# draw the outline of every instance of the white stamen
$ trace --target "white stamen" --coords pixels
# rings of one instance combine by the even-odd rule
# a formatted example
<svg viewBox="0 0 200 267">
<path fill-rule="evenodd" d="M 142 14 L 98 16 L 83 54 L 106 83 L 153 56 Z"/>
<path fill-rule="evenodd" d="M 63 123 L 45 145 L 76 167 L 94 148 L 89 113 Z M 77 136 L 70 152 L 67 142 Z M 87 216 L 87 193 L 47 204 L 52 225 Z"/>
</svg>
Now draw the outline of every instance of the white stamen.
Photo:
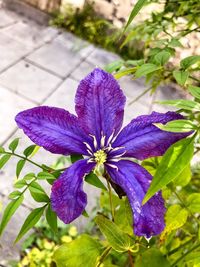
<svg viewBox="0 0 200 267">
<path fill-rule="evenodd" d="M 103 148 L 105 145 L 105 140 L 106 136 L 104 134 L 101 138 L 101 147 Z"/>
<path fill-rule="evenodd" d="M 93 154 L 88 148 L 87 150 L 88 154 L 92 156 L 93 156 Z"/>
<path fill-rule="evenodd" d="M 104 150 L 108 152 L 112 150 L 113 149 L 110 144 L 109 146 L 104 149 Z"/>
<path fill-rule="evenodd" d="M 124 148 L 125 147 L 115 147 L 117 148 L 113 148 L 112 151 L 116 151 Z"/>
<path fill-rule="evenodd" d="M 93 139 L 94 148 L 97 149 L 98 144 L 97 143 L 96 137 L 93 135 L 89 134 L 89 137 L 90 135 Z"/>
<path fill-rule="evenodd" d="M 87 159 L 87 163 L 95 162 L 96 161 L 92 158 L 91 157 L 88 161 Z"/>
<path fill-rule="evenodd" d="M 113 132 L 110 136 L 107 141 L 107 145 L 111 144 L 113 140 L 112 140 L 114 136 L 115 131 L 113 131 Z"/>
<path fill-rule="evenodd" d="M 111 158 L 113 159 L 109 159 L 109 161 L 117 162 L 120 161 L 120 158 L 116 159 L 118 158 Z"/>
<path fill-rule="evenodd" d="M 88 149 L 89 150 L 92 152 L 92 148 L 90 146 L 87 142 L 83 142 L 86 146 Z"/>
<path fill-rule="evenodd" d="M 123 156 L 126 152 L 125 150 L 124 152 L 120 154 L 113 157 L 114 158 L 119 158 Z"/>
<path fill-rule="evenodd" d="M 106 163 L 106 165 L 111 167 L 115 169 L 117 169 L 118 172 L 118 167 L 112 164 Z"/>
</svg>

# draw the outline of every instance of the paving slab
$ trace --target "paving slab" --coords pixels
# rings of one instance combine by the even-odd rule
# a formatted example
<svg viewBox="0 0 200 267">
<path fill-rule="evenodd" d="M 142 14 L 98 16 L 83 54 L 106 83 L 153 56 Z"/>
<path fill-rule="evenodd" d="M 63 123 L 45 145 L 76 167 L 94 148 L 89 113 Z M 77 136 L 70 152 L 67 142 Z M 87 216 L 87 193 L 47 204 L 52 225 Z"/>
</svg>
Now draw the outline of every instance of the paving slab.
<svg viewBox="0 0 200 267">
<path fill-rule="evenodd" d="M 76 38 L 72 41 L 70 38 L 70 34 L 68 40 L 66 34 L 63 35 L 56 38 L 50 43 L 43 46 L 28 56 L 28 60 L 35 63 L 52 72 L 63 78 L 70 74 L 75 68 L 77 66 L 82 62 L 83 58 L 87 56 L 93 49 L 93 46 L 89 45 L 84 42 L 77 41 L 79 45 L 77 48 Z"/>
<path fill-rule="evenodd" d="M 0 109 L 0 126 L 1 124 L 0 131 L 0 144 L 4 142 L 12 133 L 16 128 L 16 124 L 14 120 L 15 117 L 18 112 L 27 108 L 33 107 L 33 103 L 22 98 L 13 93 L 1 86 L 0 87 L 0 104 L 1 102 Z"/>
<path fill-rule="evenodd" d="M 15 24 L 13 23 L 17 22 L 17 16 L 13 13 L 6 10 L 0 10 L 0 29 L 1 29 L 10 25 Z"/>
<path fill-rule="evenodd" d="M 44 70 L 37 67 L 23 60 L 18 63 L 14 65 L 5 72 L 0 75 L 0 83 L 13 91 L 22 95 L 35 102 L 40 103 L 45 100 L 45 99 L 57 86 L 62 80 L 56 76 L 53 75 Z"/>
<path fill-rule="evenodd" d="M 73 52 L 76 53 L 78 53 L 81 57 L 85 58 L 89 56 L 95 49 L 94 45 L 76 36 L 69 32 L 63 32 L 63 33 L 59 35 L 55 38 L 55 42 L 60 42 Z"/>
<path fill-rule="evenodd" d="M 95 67 L 96 66 L 86 61 L 83 61 L 71 74 L 70 76 L 76 80 L 79 81 L 81 80 L 91 72 Z"/>
<path fill-rule="evenodd" d="M 75 106 L 74 101 L 76 92 L 79 82 L 78 82 L 71 78 L 67 78 L 58 88 L 45 102 L 44 104 L 46 105 L 64 108 L 65 109 L 74 114 L 75 114 Z"/>
<path fill-rule="evenodd" d="M 33 21 L 25 19 L 22 19 L 24 20 L 18 22 L 3 29 L 2 30 L 1 32 L 17 41 L 17 42 L 22 43 L 33 48 L 35 48 L 45 43 L 50 41 L 57 36 L 59 32 L 56 28 L 39 25 Z"/>
<path fill-rule="evenodd" d="M 13 64 L 18 60 L 24 56 L 29 52 L 32 51 L 29 49 L 31 48 L 26 45 L 13 40 L 14 39 L 4 34 L 0 31 L 0 72 Z"/>
<path fill-rule="evenodd" d="M 108 64 L 114 62 L 112 61 L 120 60 L 120 56 L 117 55 L 111 52 L 109 52 L 103 49 L 99 48 L 95 48 L 93 52 L 87 57 L 87 61 L 91 63 L 97 67 L 103 68 Z"/>
</svg>

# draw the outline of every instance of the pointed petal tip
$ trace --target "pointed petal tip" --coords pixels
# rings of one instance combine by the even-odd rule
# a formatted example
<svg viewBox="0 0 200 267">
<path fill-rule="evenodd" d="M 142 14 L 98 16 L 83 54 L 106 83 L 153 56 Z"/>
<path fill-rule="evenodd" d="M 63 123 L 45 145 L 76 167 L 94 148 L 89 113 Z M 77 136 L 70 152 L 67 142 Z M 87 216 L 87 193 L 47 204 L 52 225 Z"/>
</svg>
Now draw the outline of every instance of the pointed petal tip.
<svg viewBox="0 0 200 267">
<path fill-rule="evenodd" d="M 76 112 L 84 130 L 89 134 L 95 135 L 97 139 L 99 147 L 102 135 L 106 135 L 106 141 L 113 132 L 113 130 L 117 134 L 120 129 L 122 125 L 124 112 L 124 107 L 126 99 L 125 96 L 118 83 L 112 75 L 101 69 L 95 68 L 92 72 L 87 75 L 84 79 L 80 81 L 75 98 Z"/>
<path fill-rule="evenodd" d="M 80 216 L 83 212 L 87 204 L 87 196 L 83 189 L 83 177 L 87 174 L 91 172 L 95 164 L 93 163 L 87 163 L 87 159 L 83 159 L 85 160 L 80 160 L 74 163 L 64 172 L 62 174 L 54 183 L 52 187 L 51 196 L 51 203 L 53 211 L 56 212 L 57 216 L 65 223 L 68 224 Z"/>
<path fill-rule="evenodd" d="M 164 201 L 160 192 L 155 195 L 144 205 L 142 205 L 142 201 L 149 187 L 149 181 L 151 181 L 152 177 L 144 168 L 137 164 L 133 162 L 126 160 L 122 160 L 114 164 L 118 167 L 118 172 L 114 169 L 107 166 L 107 170 L 113 182 L 120 186 L 126 194 L 132 209 L 134 225 L 133 224 L 134 233 L 139 236 L 145 236 L 148 238 L 151 236 L 157 235 L 161 233 L 165 227 L 164 216 L 166 210 L 165 208 Z"/>
<path fill-rule="evenodd" d="M 18 127 L 22 129 L 27 136 L 36 144 L 51 152 L 51 153 L 67 155 L 72 154 L 81 154 L 88 155 L 87 149 L 83 143 L 85 141 L 89 141 L 87 136 L 82 129 L 76 116 L 70 113 L 64 109 L 60 108 L 45 106 L 40 106 L 29 109 L 23 111 L 17 114 L 15 118 Z"/>
<path fill-rule="evenodd" d="M 166 113 L 161 113 L 153 111 L 150 115 L 143 115 L 139 116 L 131 121 L 128 125 L 124 127 L 118 135 L 113 145 L 115 147 L 124 146 L 127 152 L 125 156 L 129 157 L 133 157 L 140 160 L 143 160 L 150 157 L 158 156 L 162 156 L 170 146 L 181 139 L 186 137 L 191 134 L 190 132 L 182 133 L 175 133 L 171 132 L 163 131 L 153 124 L 158 123 L 166 124 L 167 122 L 184 118 L 182 115 L 175 112 L 170 111 Z"/>
</svg>

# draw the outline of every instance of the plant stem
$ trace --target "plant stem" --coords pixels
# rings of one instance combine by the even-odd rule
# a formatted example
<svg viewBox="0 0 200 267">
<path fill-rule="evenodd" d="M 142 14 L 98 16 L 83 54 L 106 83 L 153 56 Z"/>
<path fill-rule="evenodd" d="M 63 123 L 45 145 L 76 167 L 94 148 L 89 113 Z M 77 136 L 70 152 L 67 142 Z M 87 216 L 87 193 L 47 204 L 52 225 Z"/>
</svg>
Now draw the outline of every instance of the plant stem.
<svg viewBox="0 0 200 267">
<path fill-rule="evenodd" d="M 111 208 L 112 220 L 114 223 L 114 209 L 112 199 L 112 192 L 110 184 L 108 180 L 107 179 L 107 183 L 109 195 L 110 208 Z"/>
<path fill-rule="evenodd" d="M 101 255 L 99 260 L 96 266 L 96 267 L 100 267 L 101 263 L 102 264 L 104 260 L 107 256 L 112 248 L 113 247 L 108 247 L 103 251 L 102 255 Z"/>
<path fill-rule="evenodd" d="M 130 251 L 128 249 L 128 253 L 129 259 L 130 267 L 134 267 L 133 262 L 132 256 Z"/>
<path fill-rule="evenodd" d="M 198 243 L 198 244 L 186 252 L 185 254 L 181 255 L 182 256 L 178 258 L 171 266 L 172 267 L 176 267 L 178 262 L 179 262 L 191 252 L 199 247 L 200 247 L 200 243 Z"/>
<path fill-rule="evenodd" d="M 51 169 L 55 171 L 55 170 L 51 168 L 47 168 L 43 166 L 42 166 L 26 157 L 20 155 L 15 153 L 7 152 L 5 150 L 4 154 L 6 154 L 14 156 L 22 159 L 27 161 L 32 164 L 42 169 L 42 170 L 46 170 L 47 171 L 51 170 Z"/>
<path fill-rule="evenodd" d="M 167 255 L 169 256 L 175 253 L 181 248 L 189 244 L 190 243 L 195 241 L 195 238 L 192 238 L 180 246 L 170 251 Z"/>
<path fill-rule="evenodd" d="M 148 88 L 145 90 L 139 95 L 128 104 L 128 106 L 129 106 L 136 102 L 137 101 L 143 96 L 147 93 L 153 88 L 151 87 L 149 88 Z"/>
</svg>

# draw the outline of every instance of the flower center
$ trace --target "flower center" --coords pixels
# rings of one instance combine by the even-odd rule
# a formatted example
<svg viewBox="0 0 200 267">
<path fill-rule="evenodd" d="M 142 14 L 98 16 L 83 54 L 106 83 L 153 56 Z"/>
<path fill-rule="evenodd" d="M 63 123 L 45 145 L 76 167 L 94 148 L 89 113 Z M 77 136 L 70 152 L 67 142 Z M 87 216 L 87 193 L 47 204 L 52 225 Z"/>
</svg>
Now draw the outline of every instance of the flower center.
<svg viewBox="0 0 200 267">
<path fill-rule="evenodd" d="M 105 163 L 107 158 L 107 155 L 104 150 L 98 150 L 98 151 L 94 153 L 94 158 L 96 163 L 100 165 L 101 164 Z"/>
</svg>

